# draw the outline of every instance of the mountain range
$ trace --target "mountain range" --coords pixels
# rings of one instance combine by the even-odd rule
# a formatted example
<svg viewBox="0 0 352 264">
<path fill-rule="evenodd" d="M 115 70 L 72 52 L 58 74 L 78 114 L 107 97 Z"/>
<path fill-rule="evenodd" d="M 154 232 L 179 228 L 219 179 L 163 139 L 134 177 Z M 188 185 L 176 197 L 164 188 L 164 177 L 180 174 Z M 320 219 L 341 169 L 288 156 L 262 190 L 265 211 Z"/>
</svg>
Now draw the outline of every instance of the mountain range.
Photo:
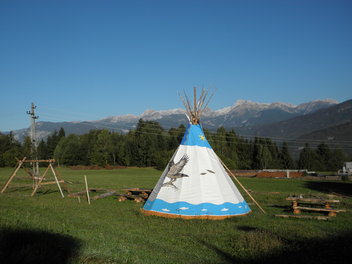
<svg viewBox="0 0 352 264">
<path fill-rule="evenodd" d="M 209 108 L 205 110 L 202 116 L 201 122 L 204 128 L 213 131 L 222 126 L 228 129 L 234 129 L 237 134 L 244 136 L 257 136 L 277 138 L 301 139 L 314 137 L 315 140 L 338 140 L 341 138 L 352 141 L 352 134 L 348 133 L 350 125 L 352 121 L 352 99 L 341 103 L 331 99 L 316 100 L 298 105 L 294 105 L 285 103 L 260 103 L 243 100 L 238 100 L 234 105 L 217 110 L 213 110 Z M 64 127 L 66 134 L 83 134 L 93 129 L 107 129 L 124 133 L 135 128 L 139 119 L 156 121 L 166 129 L 188 123 L 184 109 L 159 110 L 147 110 L 140 115 L 130 115 L 111 116 L 100 120 L 92 121 L 58 122 L 49 122 L 45 121 L 37 122 L 37 134 L 39 139 L 46 137 L 54 131 Z M 12 131 L 18 140 L 23 140 L 24 136 L 28 133 L 28 128 Z M 345 126 L 348 129 L 340 129 Z M 336 125 L 337 129 L 333 129 Z"/>
</svg>

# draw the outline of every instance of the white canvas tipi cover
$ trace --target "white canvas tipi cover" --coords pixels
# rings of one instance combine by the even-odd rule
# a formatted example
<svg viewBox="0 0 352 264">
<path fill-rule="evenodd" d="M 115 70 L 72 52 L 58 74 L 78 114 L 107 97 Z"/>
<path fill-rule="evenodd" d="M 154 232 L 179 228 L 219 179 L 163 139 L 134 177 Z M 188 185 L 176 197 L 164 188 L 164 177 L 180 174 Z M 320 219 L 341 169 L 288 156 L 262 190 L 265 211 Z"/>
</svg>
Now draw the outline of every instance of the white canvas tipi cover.
<svg viewBox="0 0 352 264">
<path fill-rule="evenodd" d="M 234 216 L 248 214 L 251 210 L 229 176 L 226 172 L 219 159 L 206 139 L 200 124 L 189 124 L 182 141 L 156 185 L 143 208 L 144 213 L 154 215 L 169 217 L 194 218 L 221 219 Z"/>
</svg>

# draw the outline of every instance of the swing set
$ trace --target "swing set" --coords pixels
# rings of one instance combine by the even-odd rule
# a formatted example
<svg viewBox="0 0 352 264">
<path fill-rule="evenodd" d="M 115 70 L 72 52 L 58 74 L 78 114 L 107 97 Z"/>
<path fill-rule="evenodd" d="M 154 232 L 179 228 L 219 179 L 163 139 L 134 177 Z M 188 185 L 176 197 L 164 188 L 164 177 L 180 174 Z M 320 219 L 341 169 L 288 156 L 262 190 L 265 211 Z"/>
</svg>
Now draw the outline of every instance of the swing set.
<svg viewBox="0 0 352 264">
<path fill-rule="evenodd" d="M 4 193 L 9 186 L 11 182 L 17 175 L 18 171 L 22 168 L 25 170 L 33 182 L 32 186 L 33 190 L 30 196 L 33 197 L 36 193 L 39 188 L 45 185 L 49 185 L 56 184 L 63 199 L 64 195 L 60 184 L 63 184 L 64 189 L 69 192 L 65 182 L 60 175 L 53 165 L 55 161 L 54 159 L 44 160 L 27 160 L 25 156 L 21 161 L 17 159 L 17 163 L 15 169 L 1 190 L 0 193 Z M 29 163 L 33 164 L 44 163 L 49 164 L 42 175 L 35 175 L 29 169 L 24 166 Z M 46 177 L 49 171 L 51 171 L 54 177 L 54 181 L 47 181 Z"/>
</svg>

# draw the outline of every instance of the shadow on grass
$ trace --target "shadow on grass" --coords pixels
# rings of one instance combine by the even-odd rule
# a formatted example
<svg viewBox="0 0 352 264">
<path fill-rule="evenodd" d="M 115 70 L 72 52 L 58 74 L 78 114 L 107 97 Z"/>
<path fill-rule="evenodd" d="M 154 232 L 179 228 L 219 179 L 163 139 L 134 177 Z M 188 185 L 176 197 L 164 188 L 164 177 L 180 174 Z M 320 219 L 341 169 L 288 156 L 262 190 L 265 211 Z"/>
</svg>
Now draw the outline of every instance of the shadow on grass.
<svg viewBox="0 0 352 264">
<path fill-rule="evenodd" d="M 67 264 L 71 262 L 71 260 L 78 256 L 81 244 L 77 239 L 71 237 L 39 230 L 17 229 L 0 229 L 0 263 L 14 264 L 17 263 L 26 264 L 37 263 L 35 264 L 48 263 L 56 263 Z"/>
<path fill-rule="evenodd" d="M 310 189 L 313 190 L 325 193 L 335 193 L 340 195 L 351 196 L 352 196 L 352 183 L 342 182 L 321 182 L 309 181 L 311 182 L 306 182 L 305 187 Z"/>
<path fill-rule="evenodd" d="M 292 212 L 292 206 L 288 204 L 289 205 L 268 205 L 268 207 L 279 209 L 281 209 L 281 211 L 287 213 Z"/>
<path fill-rule="evenodd" d="M 16 187 L 10 187 L 6 189 L 5 193 L 20 194 L 28 196 L 30 196 L 33 190 L 33 188 L 32 187 L 22 186 L 18 186 Z M 55 189 L 38 189 L 34 196 L 45 195 L 56 193 L 61 197 L 60 192 L 57 188 Z M 68 194 L 67 190 L 64 189 L 62 190 L 64 194 Z"/>
<path fill-rule="evenodd" d="M 6 193 L 20 192 L 27 191 L 31 191 L 34 189 L 31 187 L 25 186 L 21 186 L 13 187 L 11 186 L 7 188 L 5 192 Z"/>
<path fill-rule="evenodd" d="M 237 228 L 238 230 L 247 232 L 259 230 L 257 228 L 249 226 L 238 226 Z"/>
<path fill-rule="evenodd" d="M 341 234 L 325 239 L 310 239 L 289 241 L 285 239 L 285 244 L 281 247 L 265 253 L 257 252 L 250 254 L 246 257 L 226 252 L 216 246 L 204 241 L 199 241 L 200 243 L 216 253 L 221 258 L 223 263 L 252 264 L 269 264 L 283 263 L 287 264 L 306 263 L 316 263 L 323 264 L 332 263 L 337 264 L 350 263 L 352 248 L 352 232 L 349 232 Z M 236 248 L 234 248 L 232 252 L 236 252 Z"/>
</svg>

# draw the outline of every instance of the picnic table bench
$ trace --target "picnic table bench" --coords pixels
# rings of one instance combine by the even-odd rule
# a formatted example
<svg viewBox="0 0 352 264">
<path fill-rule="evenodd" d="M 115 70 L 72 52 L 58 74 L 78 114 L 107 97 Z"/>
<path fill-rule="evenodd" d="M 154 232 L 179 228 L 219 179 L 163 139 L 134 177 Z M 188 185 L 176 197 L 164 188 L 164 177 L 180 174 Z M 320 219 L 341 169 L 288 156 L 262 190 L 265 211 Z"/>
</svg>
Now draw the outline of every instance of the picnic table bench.
<svg viewBox="0 0 352 264">
<path fill-rule="evenodd" d="M 286 200 L 288 200 L 292 202 L 292 207 L 294 215 L 295 214 L 300 214 L 302 210 L 308 211 L 323 212 L 327 212 L 329 217 L 330 216 L 336 216 L 336 213 L 341 212 L 346 212 L 346 210 L 342 209 L 340 209 L 332 208 L 331 205 L 340 203 L 340 201 L 338 200 L 329 200 L 317 198 L 313 198 L 293 197 L 287 197 Z"/>
</svg>

